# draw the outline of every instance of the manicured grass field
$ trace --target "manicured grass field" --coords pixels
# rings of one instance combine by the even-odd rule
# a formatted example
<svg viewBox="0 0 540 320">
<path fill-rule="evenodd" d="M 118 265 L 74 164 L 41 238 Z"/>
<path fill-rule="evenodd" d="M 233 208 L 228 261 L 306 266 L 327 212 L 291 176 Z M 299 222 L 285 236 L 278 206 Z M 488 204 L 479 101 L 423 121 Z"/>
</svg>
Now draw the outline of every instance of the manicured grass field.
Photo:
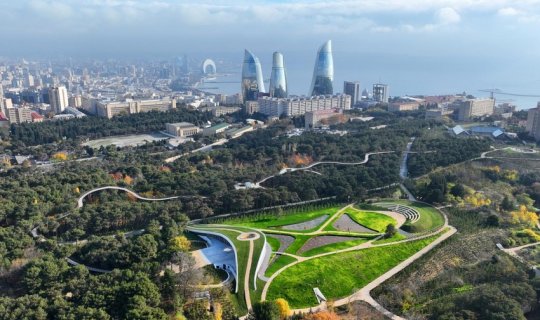
<svg viewBox="0 0 540 320">
<path fill-rule="evenodd" d="M 277 258 L 267 269 L 265 273 L 265 276 L 269 277 L 277 271 L 283 267 L 296 261 L 296 259 L 290 256 L 285 255 L 281 255 L 277 257 Z"/>
<path fill-rule="evenodd" d="M 360 239 L 348 241 L 330 244 L 315 248 L 312 249 L 302 253 L 301 256 L 313 256 L 324 253 L 331 252 L 344 249 L 358 245 L 366 242 L 370 240 L 371 239 L 363 238 L 358 238 Z"/>
<path fill-rule="evenodd" d="M 277 239 L 267 235 L 267 241 L 270 245 L 272 249 L 272 251 L 277 252 L 280 247 L 280 241 Z"/>
<path fill-rule="evenodd" d="M 272 212 L 266 213 L 262 213 L 228 219 L 220 223 L 231 225 L 243 226 L 261 229 L 271 229 L 273 228 L 278 229 L 284 226 L 308 221 L 326 215 L 330 216 L 343 207 L 339 205 L 335 205 L 322 208 L 290 213 L 286 211 L 279 216 Z M 309 230 L 296 231 L 299 232 L 307 232 L 318 229 L 317 228 L 313 228 Z"/>
<path fill-rule="evenodd" d="M 295 235 L 295 241 L 284 251 L 287 253 L 295 254 L 312 236 L 299 235 Z"/>
<path fill-rule="evenodd" d="M 403 235 L 399 233 L 397 233 L 393 236 L 389 238 L 382 238 L 379 240 L 374 241 L 373 244 L 382 244 L 387 243 L 394 242 L 406 239 L 406 236 Z"/>
<path fill-rule="evenodd" d="M 348 216 L 356 222 L 368 228 L 381 233 L 385 232 L 386 228 L 388 224 L 392 224 L 396 225 L 397 223 L 393 218 L 386 215 L 380 213 L 367 211 L 359 210 L 352 208 L 348 208 L 345 212 Z"/>
<path fill-rule="evenodd" d="M 409 207 L 419 212 L 419 219 L 414 223 L 407 219 L 406 223 L 400 228 L 408 232 L 415 233 L 430 231 L 442 226 L 444 223 L 444 218 L 442 214 L 435 208 L 428 204 L 423 203 L 419 202 L 413 202 L 406 200 L 384 199 L 379 202 L 382 203 L 393 203 Z M 377 203 L 372 204 L 377 206 Z"/>
<path fill-rule="evenodd" d="M 318 287 L 327 299 L 337 299 L 348 295 L 361 288 L 436 239 L 439 235 L 427 238 L 399 244 L 373 248 L 339 254 L 335 254 L 313 259 L 292 266 L 277 276 L 270 286 L 266 300 L 273 300 L 281 297 L 286 299 L 292 308 L 302 308 L 316 305 L 317 301 L 313 293 L 313 288 Z"/>
<path fill-rule="evenodd" d="M 412 202 L 404 200 L 397 202 L 410 207 L 418 211 L 420 215 L 420 218 L 416 222 L 412 223 L 408 220 L 402 227 L 403 230 L 410 232 L 422 232 L 431 230 L 440 227 L 444 224 L 444 218 L 440 212 L 436 209 L 430 205 L 418 202 Z"/>
</svg>

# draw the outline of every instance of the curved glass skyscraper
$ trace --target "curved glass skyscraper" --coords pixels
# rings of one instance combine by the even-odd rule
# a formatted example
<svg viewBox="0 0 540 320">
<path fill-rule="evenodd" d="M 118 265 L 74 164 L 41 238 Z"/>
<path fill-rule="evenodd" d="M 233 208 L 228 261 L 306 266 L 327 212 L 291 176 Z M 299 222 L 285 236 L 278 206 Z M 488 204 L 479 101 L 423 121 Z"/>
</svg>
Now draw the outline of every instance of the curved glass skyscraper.
<svg viewBox="0 0 540 320">
<path fill-rule="evenodd" d="M 241 89 L 243 101 L 256 101 L 258 97 L 258 93 L 265 91 L 262 73 L 261 65 L 259 59 L 252 54 L 249 50 L 245 50 L 244 60 L 242 68 L 242 76 Z"/>
<path fill-rule="evenodd" d="M 333 94 L 333 81 L 334 75 L 333 60 L 331 44 L 331 40 L 329 40 L 324 44 L 322 45 L 317 54 L 314 69 L 313 77 L 310 92 L 311 96 Z"/>
<path fill-rule="evenodd" d="M 286 98 L 288 94 L 287 90 L 287 86 L 286 75 L 283 58 L 282 54 L 278 52 L 273 52 L 273 60 L 272 71 L 270 81 L 270 86 L 269 91 L 270 97 L 282 98 Z"/>
</svg>

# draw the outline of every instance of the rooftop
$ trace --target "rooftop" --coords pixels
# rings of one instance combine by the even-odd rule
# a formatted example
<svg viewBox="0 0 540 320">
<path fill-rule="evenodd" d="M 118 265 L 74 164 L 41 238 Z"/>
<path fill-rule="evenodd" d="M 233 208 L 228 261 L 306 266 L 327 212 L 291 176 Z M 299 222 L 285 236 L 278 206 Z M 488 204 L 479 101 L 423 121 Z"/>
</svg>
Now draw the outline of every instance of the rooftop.
<svg viewBox="0 0 540 320">
<path fill-rule="evenodd" d="M 169 125 L 179 128 L 181 128 L 194 127 L 195 125 L 191 123 L 185 122 L 180 122 L 178 123 L 169 123 Z"/>
</svg>

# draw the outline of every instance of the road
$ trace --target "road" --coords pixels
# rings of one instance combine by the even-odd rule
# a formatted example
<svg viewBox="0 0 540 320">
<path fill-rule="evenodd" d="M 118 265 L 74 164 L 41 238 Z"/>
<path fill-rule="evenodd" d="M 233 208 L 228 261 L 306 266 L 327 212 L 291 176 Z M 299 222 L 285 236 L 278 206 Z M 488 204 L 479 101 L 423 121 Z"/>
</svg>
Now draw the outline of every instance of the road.
<svg viewBox="0 0 540 320">
<path fill-rule="evenodd" d="M 408 156 L 410 152 L 412 145 L 414 142 L 416 138 L 414 137 L 412 137 L 410 142 L 408 143 L 406 147 L 406 151 L 404 153 L 402 161 L 400 165 L 400 176 L 402 179 L 406 179 L 408 175 L 408 168 L 407 166 Z"/>
<path fill-rule="evenodd" d="M 186 155 L 192 154 L 194 153 L 208 151 L 212 149 L 212 147 L 225 144 L 230 140 L 227 139 L 221 139 L 213 143 L 194 150 L 190 152 L 175 156 L 168 158 L 164 160 L 165 163 L 169 163 L 173 162 L 182 157 Z"/>
</svg>

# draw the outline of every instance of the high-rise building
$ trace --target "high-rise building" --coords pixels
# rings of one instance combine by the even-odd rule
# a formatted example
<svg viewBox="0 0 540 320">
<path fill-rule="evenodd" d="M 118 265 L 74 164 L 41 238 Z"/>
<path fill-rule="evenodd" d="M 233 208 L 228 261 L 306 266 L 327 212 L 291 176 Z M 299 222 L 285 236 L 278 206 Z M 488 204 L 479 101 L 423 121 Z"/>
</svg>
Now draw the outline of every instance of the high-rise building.
<svg viewBox="0 0 540 320">
<path fill-rule="evenodd" d="M 248 101 L 256 101 L 258 98 L 259 92 L 265 92 L 261 66 L 259 59 L 255 56 L 249 50 L 245 50 L 244 60 L 242 70 L 242 75 L 241 90 L 244 103 Z"/>
<path fill-rule="evenodd" d="M 309 95 L 313 96 L 322 95 L 333 95 L 333 85 L 334 73 L 331 40 L 329 40 L 321 46 L 317 54 L 314 69 L 312 81 Z"/>
<path fill-rule="evenodd" d="M 355 82 L 346 81 L 345 80 L 344 85 L 343 93 L 351 96 L 351 101 L 353 105 L 356 105 L 361 99 L 360 83 L 355 81 Z"/>
<path fill-rule="evenodd" d="M 527 120 L 526 129 L 530 136 L 535 138 L 535 140 L 540 141 L 540 102 L 539 102 L 536 108 L 533 108 L 528 111 L 528 115 Z"/>
<path fill-rule="evenodd" d="M 459 121 L 470 121 L 472 118 L 485 116 L 492 115 L 494 112 L 495 99 L 470 99 L 459 101 L 453 104 L 453 109 L 457 111 L 457 117 Z"/>
<path fill-rule="evenodd" d="M 3 87 L 1 83 L 0 84 L 0 111 L 3 115 L 7 117 L 6 110 L 4 102 L 4 98 Z"/>
<path fill-rule="evenodd" d="M 68 94 L 67 89 L 63 86 L 56 86 L 58 87 L 53 87 L 49 88 L 49 100 L 52 110 L 56 113 L 62 113 L 64 110 L 68 105 Z"/>
<path fill-rule="evenodd" d="M 269 91 L 270 97 L 282 98 L 286 98 L 288 94 L 287 88 L 286 73 L 284 65 L 283 56 L 280 52 L 273 52 L 273 63 L 271 76 L 270 81 L 270 86 Z"/>
<path fill-rule="evenodd" d="M 388 85 L 384 84 L 374 84 L 373 87 L 373 100 L 383 103 L 388 103 L 388 96 L 389 98 L 388 91 Z"/>
</svg>

